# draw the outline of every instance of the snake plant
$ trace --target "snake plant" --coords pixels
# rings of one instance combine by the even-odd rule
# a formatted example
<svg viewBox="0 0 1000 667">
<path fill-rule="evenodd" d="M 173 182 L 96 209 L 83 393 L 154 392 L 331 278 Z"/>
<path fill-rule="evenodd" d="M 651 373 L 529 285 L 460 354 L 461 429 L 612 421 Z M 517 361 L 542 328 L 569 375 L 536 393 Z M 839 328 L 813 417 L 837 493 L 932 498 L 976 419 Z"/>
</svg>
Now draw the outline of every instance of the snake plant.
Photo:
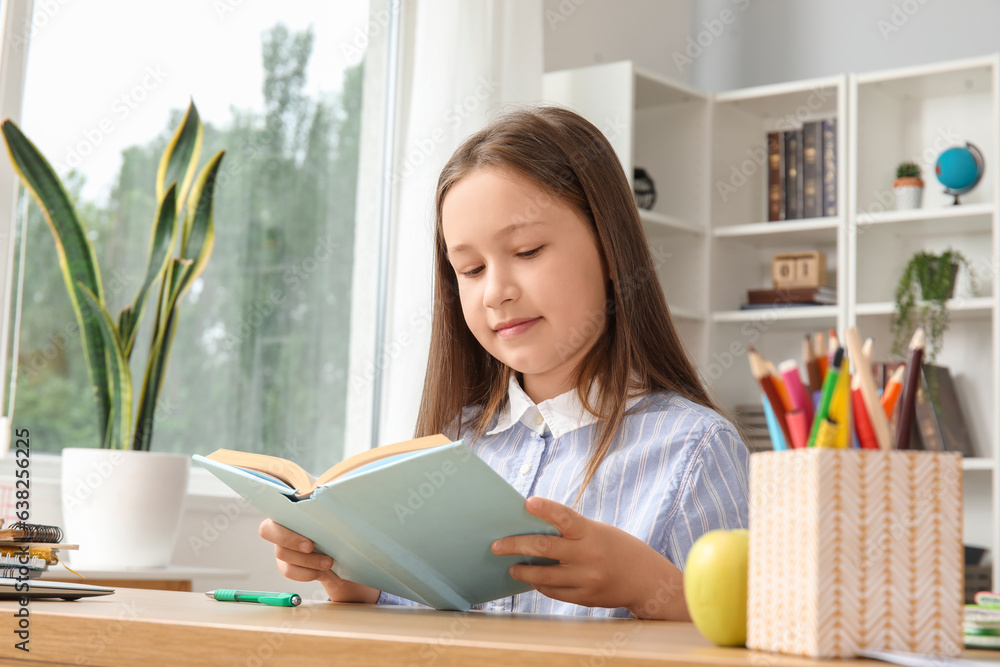
<svg viewBox="0 0 1000 667">
<path fill-rule="evenodd" d="M 200 172 L 196 172 L 205 131 L 192 101 L 163 154 L 156 177 L 157 212 L 153 220 L 148 265 L 137 296 L 114 318 L 110 315 L 103 293 L 100 270 L 86 230 L 66 190 L 49 163 L 11 120 L 3 120 L 2 131 L 12 163 L 21 180 L 39 206 L 54 237 L 60 266 L 78 324 L 97 409 L 101 447 L 149 451 L 157 399 L 162 387 L 177 322 L 179 301 L 207 265 L 214 243 L 212 207 L 214 189 L 223 151 L 216 153 Z M 142 316 L 152 306 L 154 322 L 143 383 L 137 396 L 133 389 L 129 363 Z M 158 295 L 154 303 L 148 298 L 158 286 Z"/>
</svg>

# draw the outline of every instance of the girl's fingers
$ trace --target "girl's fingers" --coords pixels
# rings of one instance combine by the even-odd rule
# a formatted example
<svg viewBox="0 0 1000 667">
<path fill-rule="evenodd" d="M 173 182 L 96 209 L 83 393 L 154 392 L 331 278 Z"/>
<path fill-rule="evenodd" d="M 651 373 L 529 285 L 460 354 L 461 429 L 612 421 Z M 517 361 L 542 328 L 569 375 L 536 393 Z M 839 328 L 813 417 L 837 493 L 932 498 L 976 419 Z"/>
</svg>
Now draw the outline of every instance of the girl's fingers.
<svg viewBox="0 0 1000 667">
<path fill-rule="evenodd" d="M 333 566 L 333 559 L 325 554 L 319 553 L 303 553 L 295 549 L 289 549 L 276 544 L 275 549 L 275 555 L 277 560 L 293 566 L 311 570 L 316 574 L 329 571 Z"/>
<path fill-rule="evenodd" d="M 301 535 L 267 518 L 259 525 L 259 533 L 262 538 L 279 546 L 290 550 L 294 550 L 304 553 L 311 553 L 313 549 L 313 543 L 309 540 Z"/>
<path fill-rule="evenodd" d="M 324 573 L 314 569 L 299 566 L 278 560 L 278 566 L 279 572 L 285 577 L 293 581 L 306 582 L 314 581 L 322 577 Z"/>
</svg>

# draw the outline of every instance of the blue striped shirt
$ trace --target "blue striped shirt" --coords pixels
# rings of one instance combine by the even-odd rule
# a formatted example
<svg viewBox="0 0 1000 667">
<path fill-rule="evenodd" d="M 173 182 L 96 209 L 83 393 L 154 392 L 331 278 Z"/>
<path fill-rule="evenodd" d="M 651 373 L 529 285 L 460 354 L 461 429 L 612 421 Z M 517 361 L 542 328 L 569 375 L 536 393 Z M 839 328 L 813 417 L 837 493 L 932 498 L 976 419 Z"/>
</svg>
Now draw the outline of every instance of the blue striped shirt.
<svg viewBox="0 0 1000 667">
<path fill-rule="evenodd" d="M 682 570 L 691 546 L 704 532 L 748 527 L 748 489 L 749 453 L 734 427 L 718 413 L 670 392 L 660 392 L 630 399 L 621 434 L 594 475 L 576 509 L 581 515 L 616 526 L 645 542 Z M 494 425 L 480 440 L 466 441 L 472 450 L 526 497 L 540 495 L 572 507 L 585 476 L 596 419 L 582 408 L 575 390 L 535 405 L 512 378 L 507 400 Z M 481 610 L 632 618 L 632 613 L 625 608 L 590 607 L 554 600 L 535 590 L 473 606 Z M 423 605 L 382 592 L 378 604 Z M 445 433 L 452 438 L 464 434 Z"/>
</svg>

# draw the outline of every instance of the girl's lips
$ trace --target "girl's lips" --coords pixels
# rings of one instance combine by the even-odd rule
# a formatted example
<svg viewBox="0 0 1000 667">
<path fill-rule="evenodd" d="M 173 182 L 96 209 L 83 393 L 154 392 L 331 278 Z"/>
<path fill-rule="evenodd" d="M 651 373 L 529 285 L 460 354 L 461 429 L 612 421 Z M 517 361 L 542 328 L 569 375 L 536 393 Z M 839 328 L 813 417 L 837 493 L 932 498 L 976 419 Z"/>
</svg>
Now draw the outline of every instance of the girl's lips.
<svg viewBox="0 0 1000 667">
<path fill-rule="evenodd" d="M 497 334 L 500 338 L 509 339 L 521 335 L 535 325 L 541 318 L 541 317 L 519 323 L 512 326 L 497 330 Z"/>
</svg>

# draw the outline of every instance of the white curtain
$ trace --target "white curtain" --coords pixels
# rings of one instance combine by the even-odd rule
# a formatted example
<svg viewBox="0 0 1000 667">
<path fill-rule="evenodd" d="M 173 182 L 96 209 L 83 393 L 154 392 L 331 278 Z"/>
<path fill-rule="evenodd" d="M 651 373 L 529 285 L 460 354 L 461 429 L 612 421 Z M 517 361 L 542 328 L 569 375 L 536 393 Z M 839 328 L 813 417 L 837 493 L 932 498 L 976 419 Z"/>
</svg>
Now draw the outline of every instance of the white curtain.
<svg viewBox="0 0 1000 667">
<path fill-rule="evenodd" d="M 396 149 L 392 180 L 393 193 L 386 335 L 381 350 L 374 350 L 374 325 L 360 321 L 374 311 L 360 304 L 372 298 L 373 286 L 355 283 L 354 297 L 362 300 L 352 314 L 352 363 L 345 456 L 365 448 L 409 439 L 413 435 L 425 373 L 430 333 L 433 259 L 434 195 L 439 170 L 464 138 L 480 128 L 506 104 L 539 102 L 542 96 L 543 50 L 543 16 L 541 0 L 410 0 L 403 3 L 400 48 L 400 83 L 396 123 Z M 371 441 L 372 375 L 379 370 L 383 375 L 382 406 L 378 442 Z M 360 216 L 355 263 L 372 256 L 374 232 Z M 359 184 L 359 208 L 375 192 Z"/>
</svg>

